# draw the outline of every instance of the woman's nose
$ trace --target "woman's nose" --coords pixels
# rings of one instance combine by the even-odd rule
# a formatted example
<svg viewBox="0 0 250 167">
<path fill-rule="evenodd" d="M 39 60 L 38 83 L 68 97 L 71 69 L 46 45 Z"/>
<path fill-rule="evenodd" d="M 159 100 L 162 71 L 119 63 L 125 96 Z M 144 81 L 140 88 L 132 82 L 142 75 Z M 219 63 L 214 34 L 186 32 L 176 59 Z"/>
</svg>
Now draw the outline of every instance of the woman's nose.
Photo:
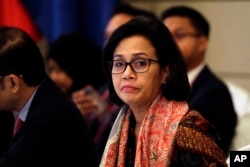
<svg viewBox="0 0 250 167">
<path fill-rule="evenodd" d="M 135 77 L 135 73 L 131 67 L 132 66 L 128 65 L 127 66 L 125 70 L 122 75 L 123 75 L 122 78 L 125 79 L 133 79 Z"/>
</svg>

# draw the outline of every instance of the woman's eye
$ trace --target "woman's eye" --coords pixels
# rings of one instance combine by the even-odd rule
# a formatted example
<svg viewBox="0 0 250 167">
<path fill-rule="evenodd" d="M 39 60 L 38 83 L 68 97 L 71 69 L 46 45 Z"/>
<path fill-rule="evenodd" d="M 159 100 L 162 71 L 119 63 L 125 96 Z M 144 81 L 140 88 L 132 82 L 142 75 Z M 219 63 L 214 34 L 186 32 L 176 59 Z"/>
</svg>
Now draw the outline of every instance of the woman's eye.
<svg viewBox="0 0 250 167">
<path fill-rule="evenodd" d="M 124 65 L 124 62 L 120 62 L 118 61 L 113 64 L 117 67 L 120 67 Z"/>
<path fill-rule="evenodd" d="M 145 66 L 147 64 L 145 60 L 135 60 L 133 64 L 135 64 L 137 66 Z"/>
</svg>

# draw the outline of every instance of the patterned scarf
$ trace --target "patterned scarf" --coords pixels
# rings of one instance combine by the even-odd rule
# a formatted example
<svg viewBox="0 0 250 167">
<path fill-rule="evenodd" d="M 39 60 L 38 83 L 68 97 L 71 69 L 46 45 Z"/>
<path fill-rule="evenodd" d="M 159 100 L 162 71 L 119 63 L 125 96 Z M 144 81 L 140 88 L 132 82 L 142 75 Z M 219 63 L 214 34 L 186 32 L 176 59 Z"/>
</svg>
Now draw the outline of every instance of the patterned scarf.
<svg viewBox="0 0 250 167">
<path fill-rule="evenodd" d="M 171 160 L 173 152 L 173 146 L 178 125 L 183 116 L 185 115 L 188 110 L 188 105 L 184 102 L 169 101 L 165 99 L 162 95 L 159 95 L 153 102 L 145 116 L 143 120 L 139 134 L 136 148 L 135 163 L 135 167 L 166 167 L 170 165 Z M 114 124 L 107 142 L 100 165 L 100 167 L 125 167 L 126 152 L 129 130 L 130 116 L 132 113 L 128 106 L 121 107 L 121 109 Z"/>
</svg>

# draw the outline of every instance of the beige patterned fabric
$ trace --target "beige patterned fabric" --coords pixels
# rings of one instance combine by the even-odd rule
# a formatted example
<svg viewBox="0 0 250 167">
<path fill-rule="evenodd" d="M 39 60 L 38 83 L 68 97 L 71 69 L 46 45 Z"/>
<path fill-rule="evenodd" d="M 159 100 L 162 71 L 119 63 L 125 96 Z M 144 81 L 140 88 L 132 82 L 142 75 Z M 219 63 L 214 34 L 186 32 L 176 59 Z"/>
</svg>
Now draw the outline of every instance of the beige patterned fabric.
<svg viewBox="0 0 250 167">
<path fill-rule="evenodd" d="M 159 95 L 154 101 L 150 107 L 149 110 L 145 116 L 141 126 L 142 127 L 139 133 L 136 150 L 135 167 L 152 167 L 169 166 L 172 157 L 173 147 L 173 143 L 179 122 L 188 110 L 188 105 L 184 102 L 180 102 L 170 101 L 166 100 L 163 96 Z M 132 113 L 126 106 L 121 109 L 119 114 L 112 130 L 106 146 L 102 160 L 100 166 L 103 167 L 125 167 L 126 149 L 128 139 L 129 123 L 129 117 Z"/>
</svg>

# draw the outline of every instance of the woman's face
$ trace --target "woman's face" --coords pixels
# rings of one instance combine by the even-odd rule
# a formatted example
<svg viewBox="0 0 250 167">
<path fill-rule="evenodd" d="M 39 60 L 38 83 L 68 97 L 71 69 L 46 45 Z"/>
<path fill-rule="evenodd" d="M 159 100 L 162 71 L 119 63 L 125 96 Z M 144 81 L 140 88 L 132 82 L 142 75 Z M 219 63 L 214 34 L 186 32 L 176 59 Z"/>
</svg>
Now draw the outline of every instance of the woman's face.
<svg viewBox="0 0 250 167">
<path fill-rule="evenodd" d="M 112 79 L 115 90 L 120 99 L 131 107 L 132 106 L 138 107 L 142 106 L 147 108 L 161 91 L 161 86 L 165 81 L 167 76 L 167 72 L 164 68 L 160 68 L 159 62 L 151 61 L 149 67 L 148 71 L 141 73 L 134 72 L 129 65 L 128 65 L 123 73 L 117 74 L 112 74 Z M 158 60 L 157 58 L 155 49 L 150 42 L 145 37 L 137 35 L 122 39 L 115 49 L 113 56 L 113 60 L 117 60 L 126 62 L 130 62 L 134 60 L 141 59 L 147 59 Z M 136 64 L 141 66 L 140 62 Z M 115 65 L 119 66 L 119 63 Z"/>
<path fill-rule="evenodd" d="M 73 82 L 72 78 L 62 69 L 61 68 L 53 59 L 49 59 L 47 62 L 47 64 L 48 74 L 53 81 L 59 86 L 64 93 L 67 93 L 72 86 Z"/>
</svg>

